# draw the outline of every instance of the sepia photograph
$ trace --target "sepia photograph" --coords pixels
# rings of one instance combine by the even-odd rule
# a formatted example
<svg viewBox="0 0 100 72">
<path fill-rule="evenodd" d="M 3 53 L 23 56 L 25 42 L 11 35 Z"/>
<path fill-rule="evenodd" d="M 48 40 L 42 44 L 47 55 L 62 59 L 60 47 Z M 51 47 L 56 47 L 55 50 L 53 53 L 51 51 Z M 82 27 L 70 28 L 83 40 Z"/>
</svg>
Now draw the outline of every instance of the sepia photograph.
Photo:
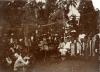
<svg viewBox="0 0 100 72">
<path fill-rule="evenodd" d="M 0 0 L 0 72 L 100 72 L 100 1 L 98 0 Z"/>
</svg>

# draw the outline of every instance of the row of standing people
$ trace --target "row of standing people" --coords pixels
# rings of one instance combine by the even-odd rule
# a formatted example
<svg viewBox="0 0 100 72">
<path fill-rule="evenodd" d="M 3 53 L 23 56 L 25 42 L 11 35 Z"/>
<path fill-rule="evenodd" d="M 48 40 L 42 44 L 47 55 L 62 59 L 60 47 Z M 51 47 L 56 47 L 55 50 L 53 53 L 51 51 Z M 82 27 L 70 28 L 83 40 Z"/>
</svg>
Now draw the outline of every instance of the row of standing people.
<svg viewBox="0 0 100 72">
<path fill-rule="evenodd" d="M 66 53 L 68 53 L 72 56 L 78 55 L 83 56 L 97 56 L 95 55 L 99 54 L 100 48 L 100 38 L 98 34 L 97 34 L 92 37 L 88 37 L 84 34 L 80 34 L 78 38 L 77 39 L 67 38 L 61 41 L 58 47 L 59 51 L 62 56 L 66 55 Z"/>
<path fill-rule="evenodd" d="M 81 56 L 85 55 L 90 56 L 95 56 L 96 52 L 98 52 L 100 44 L 99 40 L 100 41 L 99 33 L 91 37 L 89 36 L 84 35 L 86 34 L 79 34 L 79 35 L 76 39 L 72 37 L 60 38 L 55 37 L 53 41 L 50 36 L 48 39 L 45 37 L 44 37 L 39 40 L 38 39 L 36 40 L 34 40 L 32 36 L 31 39 L 28 41 L 27 42 L 26 47 L 30 47 L 27 49 L 26 50 L 32 51 L 35 50 L 41 50 L 39 51 L 46 50 L 50 50 L 50 48 L 54 49 L 58 48 L 58 50 L 60 53 L 64 51 L 65 51 L 65 55 L 67 51 L 68 52 L 69 52 L 71 56 L 76 55 L 83 55 Z M 20 51 L 24 49 L 25 52 L 25 50 L 26 49 L 22 47 L 25 47 L 25 45 L 23 42 L 22 44 L 23 40 L 21 39 L 19 39 L 19 45 L 13 44 L 13 48 L 15 45 L 18 50 L 18 47 Z M 12 49 L 12 47 L 9 48 Z"/>
</svg>

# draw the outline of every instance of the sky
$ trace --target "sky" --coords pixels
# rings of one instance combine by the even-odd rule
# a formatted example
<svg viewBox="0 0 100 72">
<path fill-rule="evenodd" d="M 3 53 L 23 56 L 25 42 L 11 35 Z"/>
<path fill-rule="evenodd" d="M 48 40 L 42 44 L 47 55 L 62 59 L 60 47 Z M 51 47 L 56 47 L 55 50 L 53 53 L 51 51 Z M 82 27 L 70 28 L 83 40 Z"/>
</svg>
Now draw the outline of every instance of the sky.
<svg viewBox="0 0 100 72">
<path fill-rule="evenodd" d="M 100 0 L 92 0 L 94 8 L 97 9 L 97 7 L 100 11 Z M 69 17 L 72 13 L 73 14 L 74 11 L 74 14 L 80 16 L 80 15 L 74 7 L 73 8 L 69 14 L 68 13 Z M 36 0 L 37 2 L 41 1 L 45 3 L 47 1 L 45 0 Z M 80 1 L 81 0 L 79 0 L 79 1 Z"/>
<path fill-rule="evenodd" d="M 94 8 L 96 9 L 97 7 L 100 11 L 100 0 L 92 0 Z M 45 3 L 47 1 L 45 0 L 36 0 L 37 2 L 41 1 Z M 6 0 L 0 0 L 1 1 L 8 1 Z M 31 1 L 33 0 L 29 0 L 27 1 Z M 10 1 L 12 0 L 8 0 Z"/>
<path fill-rule="evenodd" d="M 37 2 L 41 1 L 45 3 L 47 1 L 45 0 L 36 0 L 36 2 Z"/>
<path fill-rule="evenodd" d="M 100 11 L 100 0 L 92 0 L 94 8 L 96 9 L 97 7 Z M 38 3 L 40 1 L 45 2 L 47 0 L 36 0 Z"/>
<path fill-rule="evenodd" d="M 97 7 L 100 11 L 100 0 L 92 0 L 94 8 L 96 9 Z"/>
</svg>

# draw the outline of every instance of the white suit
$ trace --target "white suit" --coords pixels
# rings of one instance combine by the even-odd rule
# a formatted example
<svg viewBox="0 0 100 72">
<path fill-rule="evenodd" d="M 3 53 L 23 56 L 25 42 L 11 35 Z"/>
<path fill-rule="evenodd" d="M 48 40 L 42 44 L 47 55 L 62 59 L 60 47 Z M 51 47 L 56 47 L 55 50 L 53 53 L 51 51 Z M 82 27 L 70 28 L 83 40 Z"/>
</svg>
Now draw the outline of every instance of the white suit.
<svg viewBox="0 0 100 72">
<path fill-rule="evenodd" d="M 66 53 L 68 50 L 69 48 L 70 50 L 70 42 L 64 43 L 63 41 L 61 44 L 60 42 L 58 49 L 59 47 L 59 52 L 60 52 L 62 56 L 66 55 Z"/>
</svg>

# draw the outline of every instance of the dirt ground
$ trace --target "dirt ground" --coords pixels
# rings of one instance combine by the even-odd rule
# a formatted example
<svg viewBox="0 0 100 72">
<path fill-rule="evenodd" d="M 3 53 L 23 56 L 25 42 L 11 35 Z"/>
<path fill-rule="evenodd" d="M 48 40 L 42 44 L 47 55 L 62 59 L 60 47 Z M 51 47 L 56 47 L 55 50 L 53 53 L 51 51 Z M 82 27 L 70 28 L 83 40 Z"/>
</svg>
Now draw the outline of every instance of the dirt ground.
<svg viewBox="0 0 100 72">
<path fill-rule="evenodd" d="M 43 60 L 41 59 L 40 61 L 36 61 L 33 66 L 26 71 L 27 72 L 99 72 L 99 67 L 98 69 L 99 65 L 98 67 L 98 61 L 97 61 L 93 58 L 94 59 L 90 58 L 86 59 L 81 58 L 83 59 L 79 58 L 78 59 L 76 58 L 77 59 L 70 58 L 69 60 L 69 58 L 63 61 L 61 59 L 53 58 L 47 58 L 49 59 Z M 1 67 L 0 72 L 14 72 L 10 70 L 10 71 L 5 68 L 3 70 Z"/>
<path fill-rule="evenodd" d="M 63 61 L 55 59 L 49 59 L 47 60 L 42 62 L 42 61 L 39 62 L 35 64 L 32 70 L 30 71 L 35 72 L 99 72 L 98 68 L 99 66 L 98 67 L 98 62 L 95 60 L 89 59 L 85 60 L 79 59 L 67 59 Z"/>
</svg>

